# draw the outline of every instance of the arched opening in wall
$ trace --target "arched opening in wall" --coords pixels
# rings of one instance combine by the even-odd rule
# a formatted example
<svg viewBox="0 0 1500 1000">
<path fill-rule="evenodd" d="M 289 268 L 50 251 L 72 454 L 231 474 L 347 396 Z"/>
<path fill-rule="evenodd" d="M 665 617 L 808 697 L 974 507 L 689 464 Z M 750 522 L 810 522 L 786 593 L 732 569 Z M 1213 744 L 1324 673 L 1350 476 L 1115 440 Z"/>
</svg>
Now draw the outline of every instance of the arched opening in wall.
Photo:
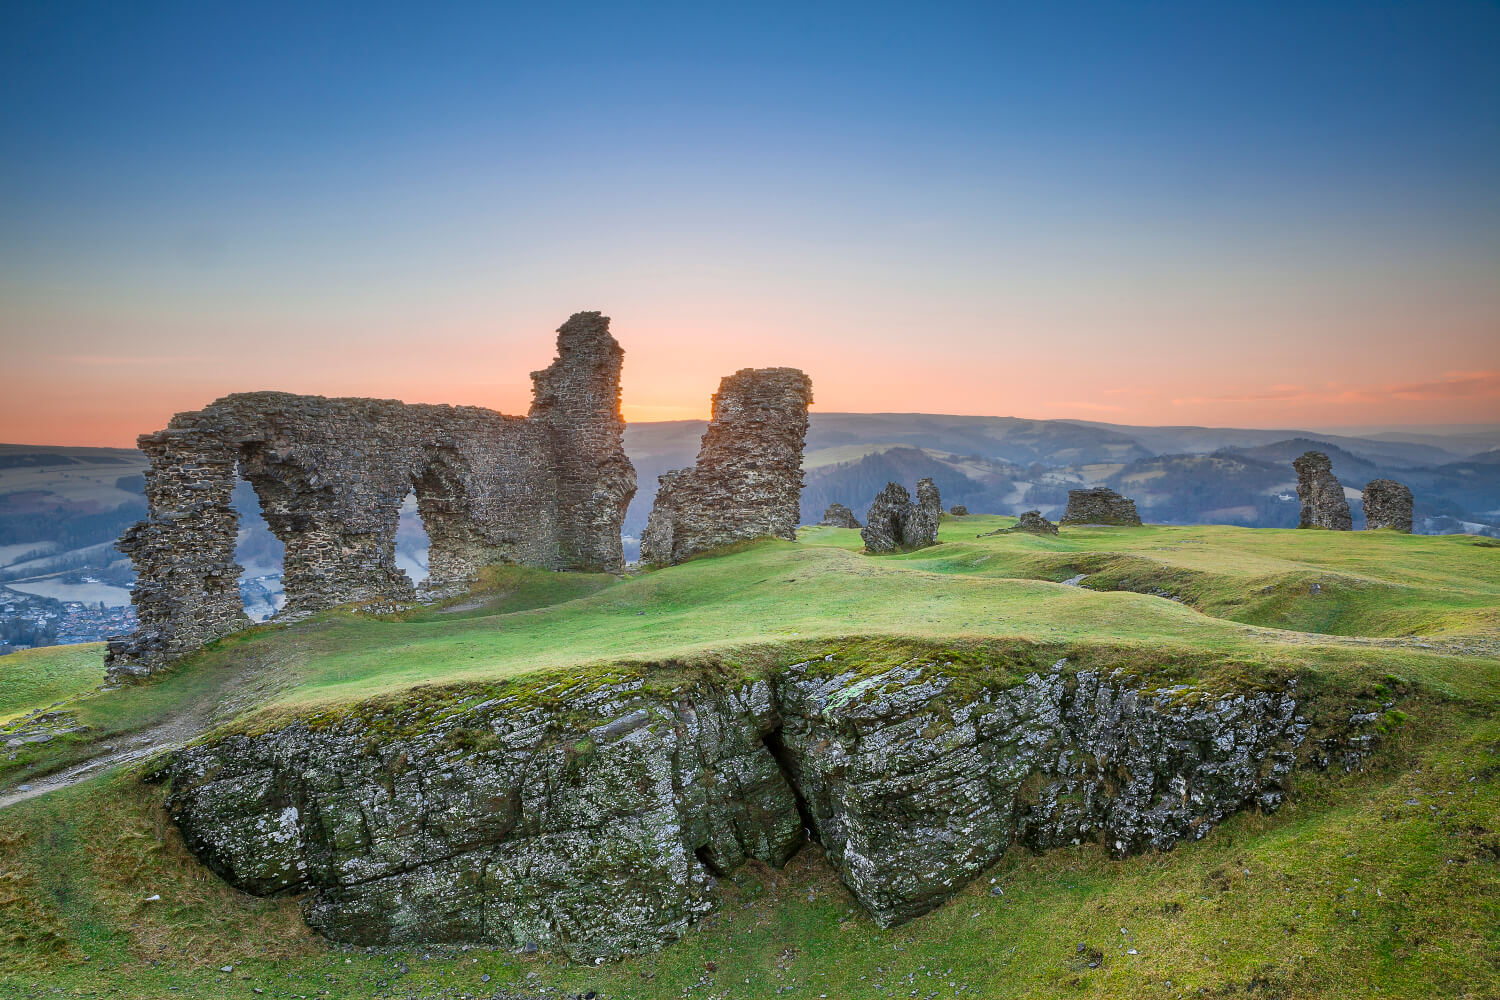
<svg viewBox="0 0 1500 1000">
<path fill-rule="evenodd" d="M 430 540 L 419 510 L 415 489 L 409 491 L 402 504 L 396 537 L 395 561 L 398 568 L 405 572 L 414 585 L 421 586 L 429 577 L 429 562 Z"/>
<path fill-rule="evenodd" d="M 265 621 L 281 609 L 285 602 L 282 580 L 285 546 L 271 531 L 264 517 L 260 499 L 252 486 L 237 469 L 236 481 L 230 502 L 239 516 L 235 558 L 242 568 L 238 583 L 241 597 L 246 615 L 256 622 Z"/>
</svg>

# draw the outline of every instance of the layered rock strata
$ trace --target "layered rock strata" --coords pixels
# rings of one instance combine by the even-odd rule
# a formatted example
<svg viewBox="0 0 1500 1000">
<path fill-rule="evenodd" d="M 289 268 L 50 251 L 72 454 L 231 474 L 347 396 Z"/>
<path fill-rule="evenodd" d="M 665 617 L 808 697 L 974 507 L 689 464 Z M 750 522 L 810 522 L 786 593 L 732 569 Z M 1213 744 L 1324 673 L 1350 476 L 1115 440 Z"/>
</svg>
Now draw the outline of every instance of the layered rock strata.
<svg viewBox="0 0 1500 1000">
<path fill-rule="evenodd" d="M 861 525 L 853 513 L 847 506 L 835 502 L 828 506 L 820 522 L 820 526 L 859 529 Z"/>
<path fill-rule="evenodd" d="M 935 544 L 942 514 L 940 492 L 929 477 L 918 481 L 916 502 L 900 483 L 891 482 L 878 494 L 867 512 L 866 524 L 861 533 L 867 552 L 886 553 L 919 549 Z"/>
<path fill-rule="evenodd" d="M 1249 805 L 1274 810 L 1281 802 L 1305 731 L 1291 686 L 1212 692 L 1185 686 L 1150 690 L 1121 672 L 1072 671 L 1063 660 L 1044 672 L 955 671 L 951 664 L 914 661 L 875 673 L 843 668 L 830 656 L 747 681 L 693 674 L 667 690 L 645 688 L 643 677 L 551 687 L 545 697 L 505 689 L 455 705 L 388 706 L 186 748 L 168 761 L 169 807 L 191 850 L 233 885 L 253 894 L 308 893 L 307 919 L 331 939 L 352 943 L 487 942 L 513 949 L 541 945 L 587 960 L 654 948 L 673 939 L 714 906 L 714 879 L 752 858 L 779 866 L 811 835 L 821 843 L 843 882 L 882 926 L 901 922 L 941 904 L 1018 842 L 1037 849 L 1096 840 L 1118 856 L 1201 837 L 1230 812 Z"/>
<path fill-rule="evenodd" d="M 712 417 L 694 467 L 671 471 L 659 477 L 659 489 L 641 541 L 641 561 L 656 565 L 671 565 L 710 549 L 738 541 L 767 537 L 794 540 L 800 512 L 802 457 L 812 395 L 810 377 L 793 368 L 743 369 L 723 379 L 712 399 Z"/>
<path fill-rule="evenodd" d="M 413 490 L 430 540 L 428 587 L 434 594 L 463 587 L 485 563 L 512 562 L 548 568 L 619 571 L 624 567 L 619 528 L 635 488 L 634 471 L 624 453 L 619 403 L 620 350 L 599 313 L 578 313 L 558 330 L 558 357 L 550 368 L 533 374 L 535 399 L 529 419 L 478 408 L 259 392 L 229 395 L 198 411 L 176 414 L 166 430 L 139 438 L 150 464 L 145 477 L 149 518 L 127 530 L 119 545 L 135 564 L 139 581 L 132 598 L 141 624 L 136 634 L 110 643 L 108 674 L 115 681 L 148 675 L 203 644 L 249 623 L 240 605 L 234 549 L 238 518 L 228 501 L 238 472 L 254 487 L 270 530 L 284 543 L 285 615 L 297 615 L 348 602 L 406 602 L 416 597 L 412 582 L 395 564 L 395 539 L 401 504 Z"/>
<path fill-rule="evenodd" d="M 1319 528 L 1331 530 L 1352 530 L 1352 518 L 1343 487 L 1333 473 L 1330 460 L 1325 453 L 1308 451 L 1292 463 L 1298 476 L 1297 491 L 1301 504 L 1299 528 Z"/>
<path fill-rule="evenodd" d="M 1411 533 L 1413 522 L 1413 498 L 1410 489 L 1396 481 L 1388 479 L 1376 479 L 1367 484 L 1363 493 L 1363 504 L 1367 530 L 1390 529 L 1404 533 Z"/>
<path fill-rule="evenodd" d="M 1140 526 L 1142 522 L 1137 512 L 1134 500 L 1127 498 L 1107 487 L 1069 490 L 1067 508 L 1060 524 L 1090 524 L 1120 526 Z"/>
</svg>

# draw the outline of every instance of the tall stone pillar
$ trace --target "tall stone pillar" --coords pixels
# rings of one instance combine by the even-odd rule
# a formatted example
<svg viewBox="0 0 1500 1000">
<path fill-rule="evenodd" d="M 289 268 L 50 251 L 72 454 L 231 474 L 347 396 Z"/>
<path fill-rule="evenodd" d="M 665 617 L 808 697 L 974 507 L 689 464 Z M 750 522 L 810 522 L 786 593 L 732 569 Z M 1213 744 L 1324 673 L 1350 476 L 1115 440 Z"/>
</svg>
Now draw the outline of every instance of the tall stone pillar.
<svg viewBox="0 0 1500 1000">
<path fill-rule="evenodd" d="M 620 407 L 620 377 L 624 352 L 609 332 L 609 319 L 598 312 L 577 312 L 557 330 L 557 359 L 546 369 L 532 373 L 534 396 L 529 416 L 549 429 L 557 488 L 559 568 L 619 572 L 624 568 L 620 528 L 637 483 L 634 469 L 623 449 L 624 422 Z"/>
<path fill-rule="evenodd" d="M 137 441 L 151 463 L 145 475 L 149 517 L 126 530 L 117 547 L 132 559 L 138 575 L 132 598 L 140 624 L 137 633 L 125 639 L 110 641 L 106 662 L 106 677 L 115 682 L 143 677 L 210 641 L 249 625 L 237 586 L 241 568 L 233 559 L 239 518 L 229 503 L 235 480 L 235 450 L 209 432 L 187 426 L 141 436 Z"/>
</svg>

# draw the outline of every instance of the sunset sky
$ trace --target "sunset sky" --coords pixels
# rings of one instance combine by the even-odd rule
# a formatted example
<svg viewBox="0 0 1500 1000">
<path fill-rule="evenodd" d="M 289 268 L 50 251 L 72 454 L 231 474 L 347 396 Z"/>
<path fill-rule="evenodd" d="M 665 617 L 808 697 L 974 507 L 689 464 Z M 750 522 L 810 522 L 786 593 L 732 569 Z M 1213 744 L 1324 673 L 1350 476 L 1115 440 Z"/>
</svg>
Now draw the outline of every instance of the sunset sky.
<svg viewBox="0 0 1500 1000">
<path fill-rule="evenodd" d="M 625 416 L 641 420 L 703 417 L 719 377 L 743 366 L 797 365 L 813 376 L 817 411 L 899 411 L 1079 418 L 1127 423 L 1326 428 L 1500 422 L 1500 3 L 864 3 L 502 4 L 22 2 L 0 8 L 0 442 L 121 445 L 228 391 L 271 389 L 527 409 L 530 372 L 551 360 L 554 329 L 574 310 L 604 310 L 626 352 Z"/>
</svg>

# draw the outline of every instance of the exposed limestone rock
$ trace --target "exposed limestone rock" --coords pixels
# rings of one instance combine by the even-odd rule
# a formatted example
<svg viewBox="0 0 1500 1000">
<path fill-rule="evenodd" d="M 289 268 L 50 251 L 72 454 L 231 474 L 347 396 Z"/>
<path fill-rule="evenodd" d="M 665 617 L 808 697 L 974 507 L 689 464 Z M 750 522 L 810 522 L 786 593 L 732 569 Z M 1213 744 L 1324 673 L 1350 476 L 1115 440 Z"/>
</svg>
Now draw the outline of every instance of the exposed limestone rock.
<svg viewBox="0 0 1500 1000">
<path fill-rule="evenodd" d="M 1017 841 L 1038 849 L 1094 839 L 1121 855 L 1201 837 L 1229 813 L 1252 804 L 1271 811 L 1280 804 L 1305 731 L 1291 687 L 1207 692 L 1184 686 L 1149 690 L 1122 673 L 1069 672 L 1065 661 L 1016 683 L 1003 669 L 959 677 L 946 665 L 914 661 L 870 677 L 818 659 L 727 688 L 719 675 L 682 679 L 669 691 L 645 689 L 640 678 L 556 688 L 547 698 L 497 693 L 476 705 L 385 706 L 178 750 L 167 764 L 170 809 L 192 851 L 236 887 L 257 895 L 309 892 L 308 921 L 332 939 L 356 944 L 482 941 L 516 949 L 531 942 L 587 959 L 650 949 L 672 940 L 714 906 L 713 878 L 753 858 L 778 866 L 797 850 L 807 824 L 854 895 L 883 926 L 909 919 L 944 902 Z M 1369 752 L 1345 741 L 1323 755 Z"/>
<path fill-rule="evenodd" d="M 1059 535 L 1058 526 L 1041 516 L 1039 509 L 1023 512 L 1019 517 L 1017 523 L 1012 530 L 1044 535 Z"/>
<path fill-rule="evenodd" d="M 1413 520 L 1413 500 L 1411 491 L 1401 483 L 1388 479 L 1376 479 L 1366 485 L 1363 495 L 1363 502 L 1367 530 L 1387 528 L 1406 533 L 1411 533 Z"/>
<path fill-rule="evenodd" d="M 132 597 L 141 623 L 136 635 L 111 642 L 107 672 L 112 681 L 145 676 L 207 642 L 248 624 L 240 603 L 233 551 L 238 518 L 228 504 L 237 469 L 255 488 L 270 530 L 284 543 L 285 615 L 297 615 L 352 601 L 387 605 L 415 599 L 412 582 L 395 564 L 395 537 L 402 501 L 413 489 L 431 543 L 429 590 L 435 594 L 465 586 L 483 564 L 506 561 L 558 569 L 622 570 L 623 560 L 619 529 L 634 488 L 634 471 L 623 451 L 619 398 L 620 349 L 599 313 L 579 313 L 559 330 L 557 361 L 534 377 L 537 391 L 529 420 L 478 408 L 258 392 L 229 395 L 198 411 L 176 414 L 166 430 L 139 439 L 151 463 L 146 475 L 149 519 L 128 529 L 119 545 L 136 564 L 139 582 Z"/>
<path fill-rule="evenodd" d="M 938 526 L 941 519 L 941 502 L 938 489 L 929 477 L 918 482 L 918 500 L 914 503 L 905 488 L 898 483 L 890 482 L 873 501 L 867 513 L 866 524 L 860 533 L 867 551 L 875 554 L 918 549 L 935 544 Z"/>
<path fill-rule="evenodd" d="M 1322 452 L 1308 451 L 1293 462 L 1298 477 L 1297 492 L 1301 502 L 1300 528 L 1322 528 L 1332 530 L 1352 530 L 1352 519 L 1348 503 L 1342 486 L 1332 472 L 1331 460 Z"/>
<path fill-rule="evenodd" d="M 859 529 L 861 525 L 851 510 L 844 505 L 836 502 L 828 506 L 819 526 L 826 526 Z"/>
<path fill-rule="evenodd" d="M 802 480 L 802 456 L 812 398 L 810 379 L 800 370 L 789 368 L 743 369 L 723 379 L 712 400 L 712 416 L 694 468 L 671 471 L 659 477 L 659 489 L 640 544 L 643 563 L 672 565 L 698 553 L 736 541 L 767 537 L 795 540 Z"/>
<path fill-rule="evenodd" d="M 1099 488 L 1070 490 L 1068 504 L 1061 524 L 1090 524 L 1124 526 L 1138 526 L 1142 523 L 1132 499 L 1127 498 L 1108 488 Z"/>
<path fill-rule="evenodd" d="M 969 512 L 965 505 L 958 504 L 950 506 L 949 514 L 953 516 L 968 516 Z"/>
</svg>

